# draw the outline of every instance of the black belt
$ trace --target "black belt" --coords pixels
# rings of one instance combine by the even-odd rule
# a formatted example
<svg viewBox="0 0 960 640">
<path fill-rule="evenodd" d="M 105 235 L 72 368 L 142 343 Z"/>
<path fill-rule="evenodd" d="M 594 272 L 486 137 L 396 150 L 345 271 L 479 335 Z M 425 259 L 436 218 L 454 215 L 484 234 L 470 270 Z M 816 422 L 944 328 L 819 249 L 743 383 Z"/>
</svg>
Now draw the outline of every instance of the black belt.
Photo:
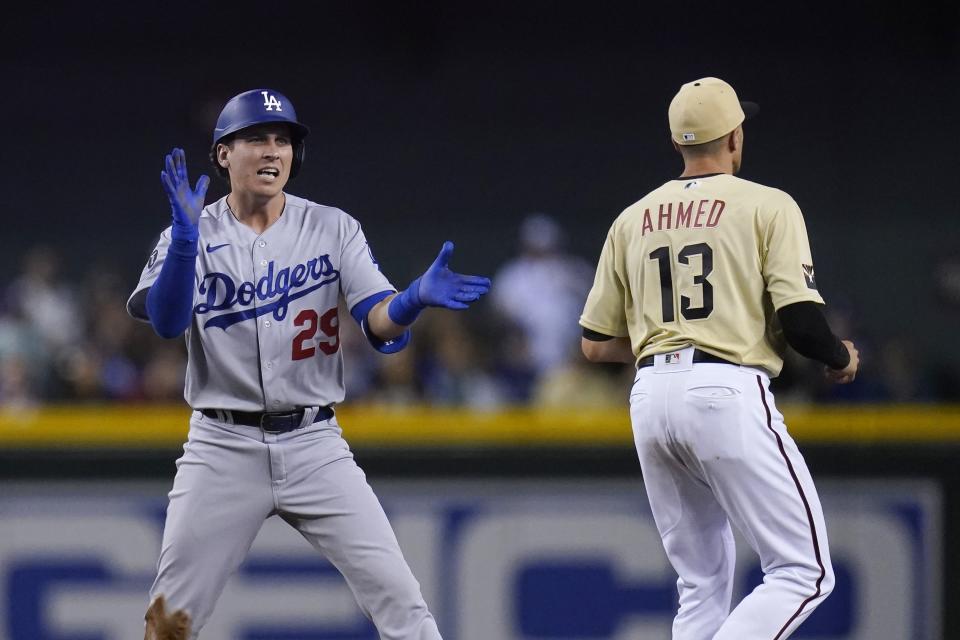
<svg viewBox="0 0 960 640">
<path fill-rule="evenodd" d="M 299 409 L 289 412 L 251 412 L 211 409 L 200 409 L 201 413 L 205 416 L 217 420 L 248 426 L 255 426 L 268 433 L 284 433 L 300 428 L 305 413 L 305 409 Z M 334 417 L 334 410 L 329 407 L 320 407 L 312 423 L 328 420 Z"/>
<path fill-rule="evenodd" d="M 709 363 L 724 364 L 741 366 L 738 364 L 695 348 L 692 359 L 692 363 Z M 654 365 L 656 355 L 651 355 L 639 360 L 637 364 L 637 369 L 648 367 Z"/>
</svg>

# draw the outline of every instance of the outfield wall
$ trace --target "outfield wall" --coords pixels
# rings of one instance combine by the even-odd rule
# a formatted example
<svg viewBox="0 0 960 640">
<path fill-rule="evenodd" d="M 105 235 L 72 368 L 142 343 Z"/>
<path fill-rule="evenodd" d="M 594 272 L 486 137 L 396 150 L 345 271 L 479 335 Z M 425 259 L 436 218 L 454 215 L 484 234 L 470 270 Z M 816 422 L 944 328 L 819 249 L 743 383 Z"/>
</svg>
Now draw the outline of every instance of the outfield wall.
<svg viewBox="0 0 960 640">
<path fill-rule="evenodd" d="M 514 411 L 495 414 L 358 408 L 338 413 L 345 434 L 387 510 L 447 640 L 667 639 L 675 600 L 675 577 L 665 559 L 647 504 L 624 413 L 563 415 Z M 176 407 L 111 410 L 65 407 L 34 413 L 32 420 L 10 421 L 8 413 L 0 427 L 0 640 L 125 639 L 137 636 L 160 541 L 164 508 L 188 414 Z M 832 410 L 784 408 L 788 423 L 806 456 L 821 493 L 838 581 L 835 591 L 795 637 L 828 640 L 949 638 L 957 615 L 948 604 L 956 601 L 958 561 L 947 542 L 957 534 L 959 434 L 955 407 L 851 407 Z M 204 637 L 209 640 L 376 639 L 339 575 L 287 526 L 276 518 L 267 522 L 246 563 L 231 581 Z M 759 581 L 759 569 L 740 539 L 735 593 L 742 595 Z"/>
</svg>

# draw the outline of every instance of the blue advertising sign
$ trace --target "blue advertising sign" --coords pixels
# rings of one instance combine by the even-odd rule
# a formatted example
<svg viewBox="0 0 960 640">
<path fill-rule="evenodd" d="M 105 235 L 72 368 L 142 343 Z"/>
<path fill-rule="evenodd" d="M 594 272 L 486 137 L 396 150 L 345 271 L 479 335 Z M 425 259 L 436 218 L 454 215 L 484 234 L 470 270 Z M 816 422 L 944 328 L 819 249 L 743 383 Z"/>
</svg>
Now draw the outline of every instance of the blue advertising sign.
<svg viewBox="0 0 960 640">
<path fill-rule="evenodd" d="M 676 576 L 666 559 L 641 484 L 628 482 L 523 480 L 467 481 L 434 479 L 411 482 L 373 482 L 446 640 L 587 640 L 668 639 L 676 604 Z M 0 640 L 126 640 L 143 636 L 143 613 L 160 546 L 167 486 L 152 484 L 5 485 L 0 501 Z M 924 481 L 818 481 L 838 585 L 793 637 L 811 640 L 940 639 L 942 532 L 938 486 Z M 201 637 L 205 640 L 376 640 L 377 636 L 339 574 L 284 522 L 274 517 L 266 522 L 246 561 L 229 583 Z M 760 582 L 762 575 L 748 546 L 739 538 L 735 601 Z"/>
</svg>

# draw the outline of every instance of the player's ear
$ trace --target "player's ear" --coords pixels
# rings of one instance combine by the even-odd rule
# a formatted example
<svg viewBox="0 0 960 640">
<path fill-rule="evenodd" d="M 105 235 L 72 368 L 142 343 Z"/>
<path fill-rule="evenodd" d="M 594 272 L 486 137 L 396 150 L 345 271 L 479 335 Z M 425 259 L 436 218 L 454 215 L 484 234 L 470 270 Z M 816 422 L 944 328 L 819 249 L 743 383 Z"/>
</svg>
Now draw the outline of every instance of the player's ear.
<svg viewBox="0 0 960 640">
<path fill-rule="evenodd" d="M 729 152 L 735 153 L 742 143 L 742 127 L 739 126 L 731 132 L 727 137 L 727 147 Z"/>
<path fill-rule="evenodd" d="M 677 152 L 682 154 L 680 145 L 678 145 L 676 141 L 671 137 L 671 142 L 673 146 L 673 147 Z"/>
<path fill-rule="evenodd" d="M 225 169 L 229 169 L 229 162 L 227 158 L 227 154 L 230 149 L 226 144 L 221 143 L 217 145 L 216 155 L 217 163 Z"/>
</svg>

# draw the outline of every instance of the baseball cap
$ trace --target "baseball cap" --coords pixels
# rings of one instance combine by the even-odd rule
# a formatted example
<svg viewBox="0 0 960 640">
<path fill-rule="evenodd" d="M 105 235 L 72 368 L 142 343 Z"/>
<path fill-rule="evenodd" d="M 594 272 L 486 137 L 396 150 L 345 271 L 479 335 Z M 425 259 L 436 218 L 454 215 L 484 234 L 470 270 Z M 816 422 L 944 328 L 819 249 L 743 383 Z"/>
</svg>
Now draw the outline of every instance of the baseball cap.
<svg viewBox="0 0 960 640">
<path fill-rule="evenodd" d="M 697 145 L 715 140 L 732 131 L 745 120 L 759 112 L 759 105 L 753 102 L 741 102 L 732 86 L 719 78 L 705 77 L 683 85 L 671 101 L 668 112 L 670 128 L 673 140 L 680 145 Z"/>
<path fill-rule="evenodd" d="M 252 126 L 260 124 L 276 122 L 288 124 L 294 137 L 302 141 L 309 133 L 309 128 L 298 120 L 293 104 L 280 92 L 266 88 L 246 91 L 231 98 L 223 108 L 218 118 L 213 135 L 214 146 L 226 136 Z"/>
</svg>

